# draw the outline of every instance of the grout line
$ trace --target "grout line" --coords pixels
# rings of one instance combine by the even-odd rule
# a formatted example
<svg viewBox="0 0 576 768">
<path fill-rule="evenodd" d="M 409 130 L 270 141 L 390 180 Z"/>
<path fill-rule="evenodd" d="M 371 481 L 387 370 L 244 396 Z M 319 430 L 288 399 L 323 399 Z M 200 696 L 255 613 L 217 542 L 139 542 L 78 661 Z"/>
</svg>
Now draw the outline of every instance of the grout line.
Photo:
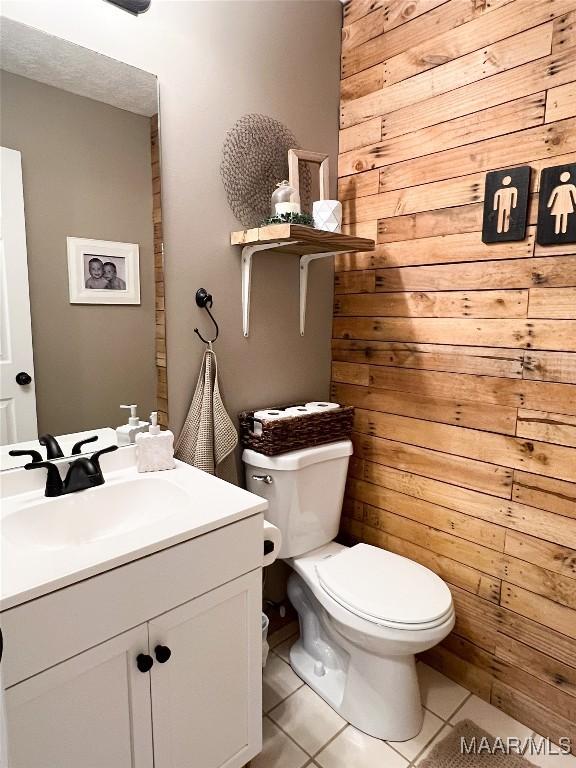
<svg viewBox="0 0 576 768">
<path fill-rule="evenodd" d="M 305 685 L 302 681 L 298 688 L 297 688 L 276 704 L 269 709 L 265 713 L 263 709 L 263 715 L 268 715 L 272 712 L 282 704 L 286 702 L 286 701 L 300 690 Z"/>
<path fill-rule="evenodd" d="M 441 720 L 446 724 L 451 725 L 450 719 L 459 711 L 466 702 L 473 694 L 469 691 L 467 691 L 467 694 L 462 701 L 452 712 L 448 717 L 448 719 L 439 714 L 433 710 L 428 706 L 422 705 L 423 709 L 429 712 Z"/>
<path fill-rule="evenodd" d="M 269 647 L 269 652 L 282 658 L 279 653 L 275 650 L 285 643 L 295 638 L 299 637 L 299 633 L 297 631 L 295 634 L 290 636 L 291 637 L 286 638 L 278 643 L 273 647 Z"/>
<path fill-rule="evenodd" d="M 274 650 L 274 648 L 291 638 L 298 634 L 299 634 L 299 629 L 295 620 L 296 625 L 293 629 L 293 633 L 276 641 L 275 638 L 278 635 L 283 632 L 283 628 L 281 628 L 272 634 L 267 636 L 267 640 L 270 646 L 270 650 Z"/>
<path fill-rule="evenodd" d="M 452 725 L 448 719 L 445 719 L 429 708 L 423 705 L 423 709 L 429 712 L 436 717 L 442 722 L 441 726 L 431 739 L 427 742 L 412 760 L 408 761 L 409 763 L 406 768 L 411 768 L 414 766 L 425 750 L 429 748 L 446 725 L 452 727 Z M 463 706 L 473 694 L 469 690 L 467 695 L 449 717 L 452 718 Z M 384 741 L 389 747 L 406 760 L 409 760 L 394 745 L 394 744 L 388 741 Z"/>
<path fill-rule="evenodd" d="M 407 761 L 409 759 L 399 751 L 392 743 L 388 741 L 384 741 L 383 743 L 385 744 L 389 747 L 399 755 L 405 760 Z"/>
<path fill-rule="evenodd" d="M 314 758 L 317 756 L 330 744 L 349 726 L 349 723 L 345 721 L 344 725 L 323 745 L 315 752 L 313 756 Z"/>
<path fill-rule="evenodd" d="M 269 714 L 282 704 L 286 702 L 290 698 L 296 694 L 305 684 L 299 677 L 300 685 L 283 699 L 273 706 L 266 714 Z"/>
<path fill-rule="evenodd" d="M 283 734 L 305 754 L 310 760 L 304 764 L 303 768 L 306 766 L 310 765 L 310 761 L 313 759 L 309 752 L 302 747 L 293 737 L 282 728 L 282 726 L 275 722 L 272 718 L 268 718 L 279 731 Z"/>
<path fill-rule="evenodd" d="M 316 756 L 343 731 L 348 727 L 349 723 L 345 721 L 343 726 L 325 743 L 315 752 L 311 754 L 300 744 L 278 723 L 270 716 L 271 712 L 300 690 L 306 684 L 302 682 L 302 685 L 295 691 L 290 694 L 281 702 L 274 707 L 265 715 L 292 741 L 307 755 L 312 759 Z"/>
<path fill-rule="evenodd" d="M 303 680 L 296 675 L 295 675 L 300 683 L 294 690 L 282 699 L 267 710 L 262 709 L 263 716 L 268 714 L 283 703 L 289 698 L 302 688 L 305 684 Z M 288 666 L 291 671 L 293 671 L 290 665 L 285 662 L 280 656 L 277 656 L 282 662 Z"/>
<path fill-rule="evenodd" d="M 442 724 L 438 731 L 434 735 L 422 748 L 412 760 L 410 764 L 416 764 L 425 751 L 435 743 L 438 737 L 447 724 L 446 722 L 442 721 Z"/>
<path fill-rule="evenodd" d="M 473 692 L 469 692 L 469 694 L 462 702 L 454 711 L 450 716 L 450 720 L 445 721 L 449 724 L 453 724 L 450 722 L 463 707 L 466 702 L 474 695 Z"/>
</svg>

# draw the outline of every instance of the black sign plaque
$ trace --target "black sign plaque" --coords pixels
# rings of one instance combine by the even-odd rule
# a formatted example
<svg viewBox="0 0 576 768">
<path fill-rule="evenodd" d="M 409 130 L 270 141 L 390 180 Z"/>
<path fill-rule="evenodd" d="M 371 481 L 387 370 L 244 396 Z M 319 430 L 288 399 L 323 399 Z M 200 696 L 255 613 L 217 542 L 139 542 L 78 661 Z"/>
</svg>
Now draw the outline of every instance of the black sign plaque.
<svg viewBox="0 0 576 768">
<path fill-rule="evenodd" d="M 545 168 L 541 171 L 537 232 L 537 242 L 541 245 L 576 243 L 576 163 Z"/>
<path fill-rule="evenodd" d="M 483 221 L 482 240 L 485 244 L 525 240 L 529 188 L 531 170 L 530 165 L 488 172 L 486 176 Z"/>
</svg>

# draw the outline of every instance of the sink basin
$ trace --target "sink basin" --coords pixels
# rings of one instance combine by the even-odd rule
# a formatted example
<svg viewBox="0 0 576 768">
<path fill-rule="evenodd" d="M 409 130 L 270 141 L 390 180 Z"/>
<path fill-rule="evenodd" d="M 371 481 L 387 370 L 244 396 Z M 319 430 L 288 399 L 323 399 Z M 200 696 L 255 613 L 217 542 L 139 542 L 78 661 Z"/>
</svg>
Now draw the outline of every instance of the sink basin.
<svg viewBox="0 0 576 768">
<path fill-rule="evenodd" d="M 264 499 L 179 461 L 174 470 L 141 474 L 136 471 L 134 446 L 101 457 L 105 485 L 54 498 L 44 498 L 45 473 L 15 469 L 0 473 L 0 612 L 71 584 L 191 539 L 249 516 L 262 513 L 268 506 Z M 254 541 L 254 546 L 260 548 L 262 544 Z"/>
<path fill-rule="evenodd" d="M 156 523 L 190 508 L 190 497 L 182 488 L 162 478 L 133 478 L 77 493 L 31 503 L 6 516 L 2 522 L 2 535 L 16 545 L 55 550 L 82 545 L 121 535 Z"/>
</svg>

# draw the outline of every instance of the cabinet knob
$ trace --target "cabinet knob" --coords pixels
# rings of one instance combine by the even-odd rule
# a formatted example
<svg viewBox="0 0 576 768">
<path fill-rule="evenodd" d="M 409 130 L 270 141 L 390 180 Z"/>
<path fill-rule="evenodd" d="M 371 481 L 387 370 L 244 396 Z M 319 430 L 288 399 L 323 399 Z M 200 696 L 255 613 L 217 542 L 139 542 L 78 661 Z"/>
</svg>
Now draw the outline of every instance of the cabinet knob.
<svg viewBox="0 0 576 768">
<path fill-rule="evenodd" d="M 155 656 L 157 661 L 162 664 L 166 662 L 170 659 L 172 653 L 169 647 L 162 645 L 157 645 L 154 650 Z"/>
<path fill-rule="evenodd" d="M 152 668 L 154 661 L 150 655 L 141 653 L 136 657 L 136 661 L 137 667 L 142 673 L 146 673 Z"/>
</svg>

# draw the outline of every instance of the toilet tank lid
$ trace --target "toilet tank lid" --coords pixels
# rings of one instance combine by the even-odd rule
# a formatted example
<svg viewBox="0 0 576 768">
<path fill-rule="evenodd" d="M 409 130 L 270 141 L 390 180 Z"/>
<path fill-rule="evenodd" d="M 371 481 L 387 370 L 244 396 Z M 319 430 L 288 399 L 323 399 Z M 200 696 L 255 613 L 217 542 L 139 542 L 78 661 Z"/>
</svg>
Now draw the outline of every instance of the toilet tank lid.
<svg viewBox="0 0 576 768">
<path fill-rule="evenodd" d="M 283 471 L 300 469 L 310 465 L 334 459 L 352 455 L 353 451 L 352 441 L 347 440 L 337 442 L 289 452 L 275 456 L 267 456 L 250 449 L 244 449 L 242 457 L 244 463 L 257 468 Z"/>
</svg>

